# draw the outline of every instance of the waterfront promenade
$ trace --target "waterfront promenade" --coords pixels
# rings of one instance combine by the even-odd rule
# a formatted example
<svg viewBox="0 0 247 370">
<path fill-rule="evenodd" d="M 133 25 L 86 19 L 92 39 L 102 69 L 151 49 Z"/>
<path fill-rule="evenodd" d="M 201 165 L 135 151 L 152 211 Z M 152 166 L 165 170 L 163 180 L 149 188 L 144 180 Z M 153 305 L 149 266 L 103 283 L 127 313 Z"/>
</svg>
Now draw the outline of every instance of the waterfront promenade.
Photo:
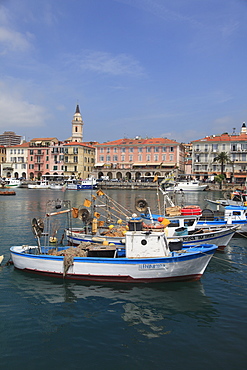
<svg viewBox="0 0 247 370">
<path fill-rule="evenodd" d="M 134 190 L 139 189 L 151 189 L 153 190 L 157 188 L 157 182 L 138 182 L 132 181 L 134 182 L 128 181 L 103 181 L 97 183 L 97 187 L 103 189 L 127 189 L 125 190 L 132 189 Z M 220 185 L 217 183 L 207 183 L 208 187 L 204 190 L 207 191 L 220 191 L 218 190 L 226 191 L 245 190 L 245 185 L 230 183 L 223 183 L 222 185 L 222 189 L 220 189 Z M 32 183 L 32 181 L 23 181 L 21 187 L 26 188 L 27 188 L 28 184 L 28 183 Z"/>
<path fill-rule="evenodd" d="M 118 182 L 106 181 L 102 181 L 104 182 L 97 183 L 98 188 L 107 189 L 153 189 L 157 188 L 157 182 L 134 182 L 122 181 Z M 220 189 L 220 185 L 217 183 L 208 183 L 208 186 L 205 191 L 220 191 L 218 190 L 226 191 L 245 190 L 245 186 L 240 184 L 228 183 L 223 183 L 222 185 L 222 189 Z"/>
</svg>

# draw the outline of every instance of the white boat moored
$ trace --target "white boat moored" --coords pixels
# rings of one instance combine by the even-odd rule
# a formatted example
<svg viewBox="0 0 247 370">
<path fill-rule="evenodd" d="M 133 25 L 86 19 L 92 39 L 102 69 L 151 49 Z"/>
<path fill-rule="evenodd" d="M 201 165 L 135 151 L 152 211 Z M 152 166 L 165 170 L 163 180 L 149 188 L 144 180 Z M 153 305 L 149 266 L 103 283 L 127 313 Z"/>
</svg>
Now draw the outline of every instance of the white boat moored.
<svg viewBox="0 0 247 370">
<path fill-rule="evenodd" d="M 69 279 L 96 281 L 127 282 L 143 282 L 181 281 L 196 280 L 201 278 L 209 262 L 218 246 L 213 245 L 189 246 L 184 248 L 181 243 L 177 243 L 175 247 L 170 248 L 166 238 L 164 232 L 152 232 L 142 231 L 128 231 L 126 234 L 126 243 L 124 248 L 114 245 L 110 246 L 98 245 L 88 246 L 87 243 L 78 248 L 58 247 L 54 248 L 50 247 L 22 246 L 13 246 L 10 250 L 13 263 L 15 268 L 26 271 L 44 275 Z"/>
</svg>

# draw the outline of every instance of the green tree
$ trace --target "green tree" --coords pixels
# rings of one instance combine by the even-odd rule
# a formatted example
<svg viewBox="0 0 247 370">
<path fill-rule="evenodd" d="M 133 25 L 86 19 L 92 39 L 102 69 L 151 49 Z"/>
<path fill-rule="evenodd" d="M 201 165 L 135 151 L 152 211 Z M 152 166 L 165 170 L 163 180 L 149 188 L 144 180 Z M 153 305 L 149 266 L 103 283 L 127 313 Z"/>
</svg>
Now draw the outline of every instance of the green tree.
<svg viewBox="0 0 247 370">
<path fill-rule="evenodd" d="M 221 166 L 221 172 L 219 176 L 218 174 L 218 181 L 220 184 L 220 190 L 222 187 L 222 181 L 223 181 L 225 177 L 224 170 L 224 164 L 229 163 L 231 163 L 230 157 L 229 157 L 228 153 L 224 152 L 219 152 L 215 158 L 214 157 L 214 162 L 219 162 Z"/>
<path fill-rule="evenodd" d="M 225 152 L 220 152 L 222 153 L 218 153 L 216 157 L 214 158 L 214 162 L 219 162 L 221 166 L 221 175 L 224 175 L 224 164 L 228 163 L 232 163 L 231 162 L 229 155 Z"/>
</svg>

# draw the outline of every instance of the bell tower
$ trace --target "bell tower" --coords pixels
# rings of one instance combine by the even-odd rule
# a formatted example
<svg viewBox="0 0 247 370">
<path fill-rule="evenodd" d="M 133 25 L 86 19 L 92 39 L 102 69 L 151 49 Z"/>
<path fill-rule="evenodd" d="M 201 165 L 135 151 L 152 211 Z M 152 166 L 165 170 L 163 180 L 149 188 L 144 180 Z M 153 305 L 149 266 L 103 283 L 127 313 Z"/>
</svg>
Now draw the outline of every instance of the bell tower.
<svg viewBox="0 0 247 370">
<path fill-rule="evenodd" d="M 82 142 L 83 140 L 83 128 L 84 122 L 83 122 L 79 107 L 79 105 L 77 104 L 75 113 L 73 117 L 72 124 L 72 136 L 71 138 L 72 142 Z"/>
</svg>

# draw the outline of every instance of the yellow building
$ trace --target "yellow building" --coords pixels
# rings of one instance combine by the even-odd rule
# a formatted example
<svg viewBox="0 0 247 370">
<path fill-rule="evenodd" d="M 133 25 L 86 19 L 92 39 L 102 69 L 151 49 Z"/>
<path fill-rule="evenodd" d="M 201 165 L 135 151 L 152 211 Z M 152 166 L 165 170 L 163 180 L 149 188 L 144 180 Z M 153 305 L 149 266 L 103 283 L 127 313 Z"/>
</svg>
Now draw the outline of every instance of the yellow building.
<svg viewBox="0 0 247 370">
<path fill-rule="evenodd" d="M 1 145 L 0 146 L 0 176 L 3 176 L 3 167 L 2 169 L 3 163 L 7 162 L 6 161 L 6 150 L 5 146 Z"/>
<path fill-rule="evenodd" d="M 82 179 L 88 178 L 92 174 L 95 162 L 95 148 L 91 145 L 85 143 L 79 142 L 71 142 L 64 144 L 64 176 L 75 176 Z"/>
</svg>

